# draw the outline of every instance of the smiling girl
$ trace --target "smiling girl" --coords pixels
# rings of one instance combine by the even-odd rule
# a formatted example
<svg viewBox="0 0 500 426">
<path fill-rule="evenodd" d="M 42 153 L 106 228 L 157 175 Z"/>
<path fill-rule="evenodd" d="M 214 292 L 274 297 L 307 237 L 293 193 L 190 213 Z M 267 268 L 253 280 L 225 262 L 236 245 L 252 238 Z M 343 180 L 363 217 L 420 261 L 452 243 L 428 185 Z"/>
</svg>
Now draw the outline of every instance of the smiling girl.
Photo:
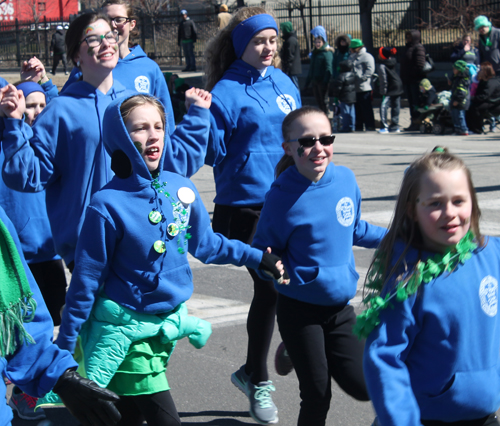
<svg viewBox="0 0 500 426">
<path fill-rule="evenodd" d="M 500 239 L 489 237 L 486 242 L 479 229 L 480 211 L 470 172 L 462 160 L 441 148 L 414 161 L 405 173 L 389 231 L 376 253 L 367 275 L 366 289 L 370 292 L 365 299 L 368 309 L 357 319 L 356 332 L 361 336 L 368 336 L 365 349 L 364 368 L 368 390 L 381 426 L 479 426 L 500 424 L 494 413 L 500 408 L 500 318 L 498 314 L 498 281 L 500 277 Z"/>
<path fill-rule="evenodd" d="M 106 0 L 101 6 L 101 11 L 110 19 L 112 29 L 118 33 L 118 49 L 119 57 L 117 65 L 113 71 L 113 77 L 128 89 L 142 93 L 154 95 L 165 105 L 167 116 L 168 133 L 172 134 L 175 129 L 175 124 L 170 95 L 163 75 L 157 63 L 146 55 L 140 45 L 130 46 L 130 37 L 138 37 L 138 32 L 136 26 L 137 21 L 130 3 L 125 0 Z M 69 85 L 79 80 L 81 72 L 76 66 L 62 89 L 63 93 Z M 197 171 L 193 168 L 192 174 Z"/>
<path fill-rule="evenodd" d="M 387 230 L 361 221 L 361 195 L 352 171 L 345 167 L 335 165 L 332 161 L 334 136 L 327 116 L 319 108 L 303 107 L 290 113 L 283 122 L 283 147 L 285 154 L 276 169 L 277 177 L 266 197 L 252 245 L 257 248 L 268 247 L 281 258 L 290 278 L 290 285 L 274 285 L 278 293 L 277 318 L 280 333 L 299 380 L 301 404 L 297 426 L 324 426 L 332 397 L 331 378 L 347 393 L 358 400 L 368 401 L 362 370 L 363 341 L 358 340 L 352 333 L 355 316 L 353 308 L 349 303 L 356 293 L 359 276 L 355 270 L 352 246 L 356 245 L 368 248 L 376 248 Z"/>
<path fill-rule="evenodd" d="M 122 415 L 120 426 L 140 426 L 146 419 L 148 426 L 179 426 L 181 422 L 170 393 L 165 371 L 176 341 L 187 335 L 195 347 L 202 348 L 211 333 L 210 323 L 188 316 L 184 304 L 194 292 L 187 252 L 205 263 L 231 264 L 269 270 L 280 276 L 281 263 L 276 264 L 276 257 L 237 241 L 230 241 L 212 231 L 209 216 L 193 183 L 185 177 L 163 170 L 165 141 L 170 138 L 165 132 L 165 113 L 162 105 L 151 96 L 137 95 L 115 101 L 106 110 L 104 124 L 104 138 L 116 175 L 104 188 L 95 194 L 88 208 L 76 252 L 76 265 L 67 297 L 57 345 L 74 353 L 77 337 L 81 334 L 87 377 L 93 377 L 103 387 L 114 389 L 121 398 L 117 406 Z M 267 259 L 271 259 L 272 269 L 263 265 Z M 210 105 L 209 94 L 201 102 Z"/>
<path fill-rule="evenodd" d="M 36 192 L 47 188 L 47 209 L 57 253 L 62 257 L 69 268 L 73 268 L 74 254 L 86 207 L 89 203 L 92 195 L 111 179 L 110 159 L 103 146 L 102 129 L 105 109 L 112 101 L 129 93 L 119 82 L 113 79 L 112 72 L 118 61 L 118 36 L 107 16 L 93 13 L 82 15 L 73 21 L 66 35 L 68 57 L 82 70 L 82 80 L 71 85 L 58 97 L 51 101 L 35 121 L 32 129 L 22 121 L 25 99 L 12 85 L 6 88 L 0 104 L 0 109 L 5 113 L 2 146 L 6 160 L 3 166 L 4 182 L 13 189 L 26 192 Z M 200 147 L 206 145 L 209 120 L 209 109 L 197 104 L 205 92 L 192 88 L 187 95 L 189 114 L 168 140 L 165 148 L 169 170 L 184 174 L 199 155 Z"/>
<path fill-rule="evenodd" d="M 278 29 L 275 19 L 260 7 L 247 7 L 239 10 L 224 29 L 220 30 L 209 43 L 206 50 L 206 89 L 211 91 L 212 95 L 210 139 L 205 163 L 213 167 L 216 189 L 213 229 L 229 238 L 235 238 L 247 243 L 251 242 L 266 194 L 273 180 L 274 169 L 281 156 L 281 124 L 286 115 L 301 105 L 300 94 L 290 78 L 279 69 L 280 59 L 277 53 Z M 277 409 L 269 393 L 275 389 L 269 379 L 267 367 L 267 357 L 274 327 L 276 294 L 271 281 L 261 280 L 253 270 L 249 270 L 254 282 L 254 296 L 247 319 L 248 347 L 246 362 L 231 378 L 232 382 L 249 397 L 251 414 L 256 421 L 262 424 L 274 424 L 278 422 Z"/>
</svg>

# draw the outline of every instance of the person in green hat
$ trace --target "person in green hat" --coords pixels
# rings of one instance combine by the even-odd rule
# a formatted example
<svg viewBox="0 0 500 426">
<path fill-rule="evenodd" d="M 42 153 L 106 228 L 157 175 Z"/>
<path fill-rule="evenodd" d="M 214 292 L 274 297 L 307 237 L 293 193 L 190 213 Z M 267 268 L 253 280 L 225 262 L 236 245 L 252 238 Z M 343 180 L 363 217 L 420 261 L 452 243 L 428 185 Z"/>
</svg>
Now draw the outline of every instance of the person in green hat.
<svg viewBox="0 0 500 426">
<path fill-rule="evenodd" d="M 353 62 L 353 70 L 356 77 L 355 81 L 356 93 L 355 114 L 356 112 L 356 131 L 363 131 L 363 124 L 366 131 L 375 131 L 375 125 L 371 92 L 372 92 L 371 79 L 375 71 L 375 59 L 365 48 L 363 42 L 359 39 L 352 39 L 350 45 L 350 50 L 351 54 L 349 59 Z"/>
<path fill-rule="evenodd" d="M 285 74 L 289 76 L 294 84 L 299 88 L 299 83 L 298 76 L 302 73 L 300 49 L 296 33 L 293 29 L 292 23 L 288 21 L 280 23 L 280 29 L 282 33 L 283 45 L 280 53 L 282 64 L 282 69 Z"/>
<path fill-rule="evenodd" d="M 451 80 L 451 89 L 450 110 L 455 130 L 455 134 L 462 136 L 468 136 L 468 130 L 465 118 L 465 111 L 469 108 L 470 100 L 470 93 L 469 89 L 470 85 L 470 76 L 466 62 L 462 60 L 458 60 L 453 65 L 453 76 Z"/>
<path fill-rule="evenodd" d="M 500 36 L 500 29 L 493 27 L 492 24 L 486 16 L 481 15 L 475 18 L 474 23 L 474 28 L 479 34 L 479 48 L 480 62 L 483 62 L 487 61 L 491 63 L 496 74 L 500 73 L 500 52 L 499 48 Z"/>
</svg>

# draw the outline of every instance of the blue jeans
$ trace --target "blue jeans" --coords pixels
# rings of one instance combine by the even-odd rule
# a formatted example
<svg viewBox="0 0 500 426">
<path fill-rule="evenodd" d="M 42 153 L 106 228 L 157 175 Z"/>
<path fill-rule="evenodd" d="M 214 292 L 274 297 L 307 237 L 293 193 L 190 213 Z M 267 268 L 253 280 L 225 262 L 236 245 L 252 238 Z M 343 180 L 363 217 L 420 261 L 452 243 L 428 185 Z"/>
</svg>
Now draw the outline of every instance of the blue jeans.
<svg viewBox="0 0 500 426">
<path fill-rule="evenodd" d="M 192 42 L 184 42 L 180 43 L 182 44 L 184 54 L 186 62 L 186 69 L 188 70 L 195 71 L 196 69 L 196 62 L 194 52 L 194 43 Z"/>
<path fill-rule="evenodd" d="M 399 122 L 400 106 L 401 96 L 384 96 L 380 106 L 380 113 L 381 123 L 383 128 L 391 130 L 395 130 L 399 128 Z M 389 126 L 387 120 L 389 107 L 391 110 L 391 122 Z"/>
<path fill-rule="evenodd" d="M 342 117 L 342 131 L 354 131 L 355 129 L 356 114 L 355 109 L 355 104 L 347 104 L 343 102 L 340 102 L 340 113 Z"/>
<path fill-rule="evenodd" d="M 465 118 L 465 110 L 463 110 L 451 107 L 450 110 L 453 122 L 454 127 L 456 132 L 463 133 L 468 133 L 468 130 Z"/>
</svg>

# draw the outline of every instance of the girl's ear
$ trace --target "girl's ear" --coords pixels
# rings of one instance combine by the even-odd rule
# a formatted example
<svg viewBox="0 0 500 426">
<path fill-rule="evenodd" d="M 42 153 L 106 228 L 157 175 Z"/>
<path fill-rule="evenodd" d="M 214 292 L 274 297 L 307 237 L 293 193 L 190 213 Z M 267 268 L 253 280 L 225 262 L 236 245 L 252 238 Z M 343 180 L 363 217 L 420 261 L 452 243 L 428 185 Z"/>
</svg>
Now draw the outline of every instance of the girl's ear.
<svg viewBox="0 0 500 426">
<path fill-rule="evenodd" d="M 130 30 L 133 30 L 136 26 L 136 20 L 131 20 L 129 24 L 130 26 Z"/>
<path fill-rule="evenodd" d="M 407 206 L 406 211 L 406 213 L 409 219 L 415 222 L 418 222 L 416 215 L 414 214 L 415 210 L 415 206 L 412 206 L 410 202 Z"/>
<path fill-rule="evenodd" d="M 290 144 L 288 142 L 284 142 L 283 141 L 282 146 L 284 150 L 286 155 L 291 156 L 292 156 L 291 147 L 290 149 Z"/>
</svg>

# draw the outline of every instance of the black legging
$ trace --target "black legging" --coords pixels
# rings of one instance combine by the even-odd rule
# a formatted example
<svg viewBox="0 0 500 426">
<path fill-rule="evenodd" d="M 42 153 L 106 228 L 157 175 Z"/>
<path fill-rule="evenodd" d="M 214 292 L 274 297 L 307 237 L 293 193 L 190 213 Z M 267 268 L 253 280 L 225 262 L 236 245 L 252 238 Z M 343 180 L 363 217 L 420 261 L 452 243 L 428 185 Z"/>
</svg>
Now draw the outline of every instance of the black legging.
<svg viewBox="0 0 500 426">
<path fill-rule="evenodd" d="M 278 298 L 277 311 L 279 330 L 298 377 L 301 401 L 297 426 L 324 426 L 331 401 L 331 379 L 333 378 L 346 393 L 358 400 L 369 401 L 363 371 L 363 355 L 365 340 L 360 341 L 351 331 L 357 319 L 352 306 L 323 306 L 299 301 L 280 294 Z"/>
<path fill-rule="evenodd" d="M 250 375 L 253 384 L 268 380 L 267 358 L 274 328 L 276 309 L 277 294 L 272 281 L 262 280 L 252 268 L 248 270 L 254 282 L 254 294 L 247 319 L 248 346 L 247 348 L 246 373 Z M 215 205 L 212 226 L 214 231 L 220 233 L 228 238 L 239 240 L 248 244 L 252 242 L 260 215 L 262 206 L 246 206 L 236 207 L 220 205 Z"/>
<path fill-rule="evenodd" d="M 181 421 L 169 390 L 157 393 L 148 395 L 128 396 L 120 396 L 120 399 L 116 406 L 122 416 L 121 421 L 115 426 L 142 426 L 144 419 L 149 426 L 181 426 Z"/>
<path fill-rule="evenodd" d="M 67 284 L 63 262 L 61 259 L 35 263 L 30 263 L 28 265 L 40 289 L 41 293 L 55 326 L 60 325 L 61 321 L 60 311 L 65 302 Z"/>
</svg>

